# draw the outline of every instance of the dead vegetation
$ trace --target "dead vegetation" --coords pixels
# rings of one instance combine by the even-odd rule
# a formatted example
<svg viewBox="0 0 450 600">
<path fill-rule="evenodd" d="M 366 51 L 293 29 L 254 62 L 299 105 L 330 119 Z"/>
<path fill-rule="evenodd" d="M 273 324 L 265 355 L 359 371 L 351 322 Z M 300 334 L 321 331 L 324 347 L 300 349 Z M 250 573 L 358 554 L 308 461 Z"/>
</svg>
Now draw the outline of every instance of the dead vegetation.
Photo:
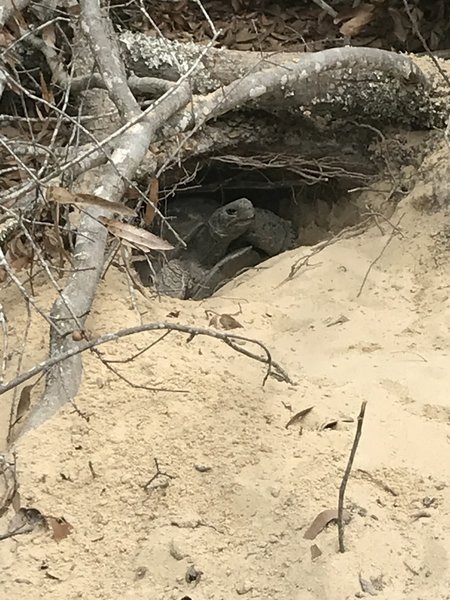
<svg viewBox="0 0 450 600">
<path fill-rule="evenodd" d="M 86 328 L 99 283 L 112 263 L 126 271 L 132 303 L 134 293 L 149 294 L 136 277 L 132 262 L 143 254 L 152 269 L 157 257 L 175 248 L 154 229 L 159 218 L 169 228 L 182 247 L 185 243 L 166 217 L 166 205 L 172 196 L 200 187 L 224 196 L 259 187 L 270 192 L 290 189 L 292 198 L 286 203 L 289 220 L 304 222 L 307 212 L 294 214 L 299 189 L 354 191 L 370 188 L 379 173 L 389 173 L 392 185 L 385 197 L 390 202 L 403 194 L 389 155 L 383 151 L 381 163 L 374 149 L 386 141 L 383 130 L 395 126 L 412 130 L 443 128 L 448 116 L 438 72 L 427 76 L 411 57 L 390 49 L 437 51 L 448 38 L 448 7 L 442 1 L 425 10 L 420 2 L 369 2 L 350 8 L 348 2 L 289 4 L 232 1 L 232 19 L 221 2 L 140 2 L 102 6 L 95 0 L 37 5 L 16 1 L 2 17 L 0 74 L 1 102 L 0 285 L 17 287 L 29 312 L 39 314 L 48 334 L 49 356 L 24 371 L 20 351 L 12 362 L 8 344 L 8 306 L 0 306 L 3 345 L 0 378 L 0 395 L 13 391 L 8 439 L 11 444 L 52 417 L 65 404 L 72 401 L 81 418 L 87 418 L 74 402 L 83 379 L 82 354 L 86 352 L 131 388 L 175 394 L 184 390 L 159 386 L 135 384 L 112 363 L 131 363 L 173 332 L 187 334 L 189 343 L 197 336 L 216 338 L 241 355 L 266 366 L 263 386 L 269 377 L 292 387 L 298 383 L 261 340 L 229 332 L 243 327 L 237 313 L 206 311 L 210 328 L 173 322 L 148 322 L 96 336 Z M 45 516 L 36 509 L 19 506 L 15 465 L 4 458 L 0 466 L 5 483 L 0 512 L 13 506 L 16 513 L 2 539 L 38 530 L 51 531 L 54 541 L 63 540 L 73 529 L 64 517 Z M 395 237 L 401 237 L 400 220 L 394 223 L 382 212 L 371 206 L 355 212 L 349 225 L 336 232 L 327 224 L 328 237 L 294 261 L 284 283 L 309 267 L 313 258 L 333 243 L 359 234 L 372 225 L 389 228 L 390 236 L 362 279 L 359 297 L 374 267 Z M 344 495 L 362 427 L 365 401 L 358 418 L 357 435 L 341 487 L 338 508 L 322 511 L 303 536 L 311 541 L 332 521 L 338 521 L 339 549 L 344 552 L 344 525 L 351 517 L 344 507 Z M 134 354 L 116 361 L 109 359 L 97 348 L 125 337 L 152 331 L 165 331 Z M 39 275 L 54 287 L 54 302 L 51 308 L 41 306 L 33 288 Z M 156 472 L 142 487 L 146 493 L 154 489 L 156 478 L 172 479 L 155 460 Z M 383 589 L 384 582 L 360 580 L 362 590 Z M 285 428 L 300 422 L 310 408 L 292 416 Z M 201 578 L 191 572 L 185 581 L 197 585 Z M 314 224 L 324 216 L 315 201 Z M 39 389 L 38 400 L 31 403 L 31 392 Z M 314 545 L 313 560 L 322 552 Z M 341 316 L 329 326 L 346 322 Z M 97 473 L 89 462 L 93 480 Z"/>
</svg>

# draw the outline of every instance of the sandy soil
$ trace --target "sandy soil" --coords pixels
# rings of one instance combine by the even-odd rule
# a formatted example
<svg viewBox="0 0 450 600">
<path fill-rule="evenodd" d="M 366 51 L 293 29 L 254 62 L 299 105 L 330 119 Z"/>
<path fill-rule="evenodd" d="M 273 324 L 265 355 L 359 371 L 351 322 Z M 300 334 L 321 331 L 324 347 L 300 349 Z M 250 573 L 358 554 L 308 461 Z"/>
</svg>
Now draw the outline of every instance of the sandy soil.
<svg viewBox="0 0 450 600">
<path fill-rule="evenodd" d="M 450 385 L 449 362 L 450 288 L 449 284 L 450 242 L 446 163 L 438 152 L 420 175 L 412 192 L 400 203 L 391 219 L 395 224 L 402 214 L 401 236 L 395 236 L 371 270 L 361 295 L 357 296 L 367 270 L 386 245 L 391 229 L 388 224 L 336 243 L 315 255 L 293 280 L 284 281 L 293 263 L 311 250 L 302 248 L 283 254 L 225 287 L 216 297 L 202 303 L 136 299 L 144 321 L 171 320 L 203 326 L 209 324 L 204 309 L 237 314 L 243 334 L 263 341 L 297 384 L 291 385 L 271 379 L 262 387 L 264 367 L 211 338 L 196 338 L 187 345 L 185 336 L 174 333 L 134 361 L 116 367 L 136 384 L 168 388 L 175 391 L 153 392 L 128 386 L 90 356 L 85 355 L 85 380 L 75 403 L 88 422 L 70 407 L 17 443 L 18 474 L 22 503 L 50 515 L 63 516 L 74 526 L 71 535 L 57 543 L 43 532 L 0 541 L 0 582 L 5 599 L 227 599 L 238 597 L 281 600 L 334 600 L 365 596 L 360 581 L 381 599 L 449 599 L 450 514 L 449 463 Z M 336 507 L 338 490 L 355 432 L 357 414 L 363 400 L 369 401 L 361 439 L 345 501 L 353 516 L 346 529 L 346 553 L 338 553 L 336 525 L 331 524 L 313 541 L 303 538 L 305 530 L 322 510 Z M 101 286 L 88 327 L 93 335 L 138 323 L 140 318 L 131 305 L 125 275 L 115 269 Z M 1 298 L 9 320 L 11 349 L 18 351 L 26 317 L 15 293 L 9 288 Z M 46 354 L 47 325 L 35 318 L 31 326 L 24 369 Z M 146 333 L 103 348 L 109 358 L 128 357 L 157 337 Z M 47 307 L 53 295 L 44 283 L 35 289 L 38 302 Z M 285 424 L 295 413 L 309 406 L 315 407 L 302 421 L 286 429 Z M 185 581 L 186 570 L 193 565 L 204 573 L 197 585 Z M 147 492 L 143 488 L 155 472 L 154 457 L 168 477 L 158 477 Z M 428 172 L 432 169 L 443 187 L 430 189 Z M 6 429 L 8 405 L 2 401 L 2 429 Z M 323 554 L 312 560 L 311 545 L 316 544 Z M 0 520 L 1 531 L 6 530 L 11 511 Z M 336 429 L 322 429 L 323 424 L 338 419 Z M 174 310 L 180 310 L 178 318 L 166 317 Z"/>
</svg>

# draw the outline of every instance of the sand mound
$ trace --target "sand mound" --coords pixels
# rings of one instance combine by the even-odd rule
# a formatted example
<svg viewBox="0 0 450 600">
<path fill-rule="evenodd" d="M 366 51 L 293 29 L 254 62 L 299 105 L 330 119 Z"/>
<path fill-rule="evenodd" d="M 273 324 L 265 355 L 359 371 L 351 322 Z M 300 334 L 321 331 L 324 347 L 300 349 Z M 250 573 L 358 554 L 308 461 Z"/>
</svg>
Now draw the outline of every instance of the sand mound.
<svg viewBox="0 0 450 600">
<path fill-rule="evenodd" d="M 450 233 L 446 207 L 433 205 L 425 182 L 420 182 L 397 208 L 391 222 L 401 221 L 401 235 L 395 236 L 371 270 L 361 295 L 357 295 L 369 267 L 386 245 L 392 229 L 387 225 L 335 243 L 313 256 L 293 279 L 285 281 L 294 262 L 311 251 L 302 247 L 279 256 L 223 288 L 217 296 L 201 303 L 136 299 L 144 321 L 168 320 L 208 326 L 207 309 L 234 315 L 243 326 L 238 332 L 263 341 L 297 384 L 291 385 L 271 379 L 261 388 L 264 366 L 234 352 L 220 341 L 199 337 L 186 344 L 186 337 L 175 332 L 132 362 L 114 366 L 135 385 L 166 388 L 156 392 L 129 386 L 87 354 L 84 359 L 85 379 L 74 409 L 71 405 L 17 444 L 18 470 L 23 505 L 36 507 L 45 514 L 65 517 L 73 526 L 72 534 L 58 543 L 45 534 L 30 534 L 0 542 L 1 581 L 4 597 L 25 600 L 46 598 L 145 599 L 191 599 L 267 598 L 285 600 L 336 600 L 361 595 L 361 584 L 381 598 L 448 598 L 449 511 L 448 466 L 450 407 L 449 341 L 450 305 L 448 280 Z M 302 535 L 320 511 L 336 507 L 338 490 L 354 435 L 357 416 L 362 400 L 369 401 L 363 431 L 346 497 L 353 518 L 346 529 L 346 554 L 337 553 L 337 526 L 331 524 L 312 542 Z M 115 269 L 101 286 L 88 326 L 96 334 L 139 323 L 140 318 L 131 305 L 125 276 Z M 131 356 L 159 336 L 145 333 L 101 348 L 110 359 Z M 24 368 L 46 354 L 47 328 L 42 321 L 32 320 Z M 19 344 L 26 320 L 11 288 L 2 300 L 7 311 L 13 342 Z M 192 564 L 204 573 L 197 585 L 185 581 L 185 573 Z M 315 407 L 303 420 L 285 429 L 294 413 L 309 406 Z M 52 293 L 43 283 L 36 291 L 37 301 L 50 305 Z M 156 478 L 147 491 L 142 488 L 155 474 L 155 457 L 166 476 Z M 315 543 L 323 554 L 312 561 L 310 547 Z M 4 532 L 11 514 L 0 520 Z M 6 424 L 8 409 L 1 408 Z M 322 428 L 335 420 L 337 426 Z"/>
</svg>

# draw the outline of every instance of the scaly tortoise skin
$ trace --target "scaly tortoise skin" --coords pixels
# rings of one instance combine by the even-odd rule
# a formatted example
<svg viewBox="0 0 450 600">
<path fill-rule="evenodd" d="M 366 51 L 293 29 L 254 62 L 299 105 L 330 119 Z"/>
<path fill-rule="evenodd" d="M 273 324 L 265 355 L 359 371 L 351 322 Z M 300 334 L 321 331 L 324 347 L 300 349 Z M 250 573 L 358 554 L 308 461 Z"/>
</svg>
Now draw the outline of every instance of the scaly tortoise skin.
<svg viewBox="0 0 450 600">
<path fill-rule="evenodd" d="M 199 198 L 174 201 L 170 206 L 167 218 L 171 225 L 186 244 L 186 249 L 181 245 L 167 227 L 162 226 L 162 236 L 175 246 L 174 250 L 165 255 L 165 262 L 157 272 L 154 283 L 159 293 L 181 299 L 191 298 L 199 300 L 210 296 L 215 290 L 242 270 L 256 265 L 268 256 L 273 256 L 294 246 L 295 234 L 291 223 L 264 209 L 257 208 L 246 198 L 240 198 L 217 208 L 217 203 Z"/>
</svg>

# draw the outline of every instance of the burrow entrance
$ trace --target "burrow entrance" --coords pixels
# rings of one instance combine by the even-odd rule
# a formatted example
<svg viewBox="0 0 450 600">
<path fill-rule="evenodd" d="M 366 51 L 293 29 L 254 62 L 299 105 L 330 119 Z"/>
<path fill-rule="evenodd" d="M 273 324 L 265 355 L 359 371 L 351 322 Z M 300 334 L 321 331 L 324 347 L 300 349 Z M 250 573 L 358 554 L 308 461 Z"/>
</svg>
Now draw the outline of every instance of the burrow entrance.
<svg viewBox="0 0 450 600">
<path fill-rule="evenodd" d="M 374 171 L 373 165 L 368 164 L 364 172 L 343 168 L 339 161 L 331 159 L 327 161 L 301 160 L 293 156 L 276 155 L 245 156 L 227 155 L 208 159 L 199 167 L 198 162 L 192 170 L 184 166 L 185 182 L 181 177 L 174 185 L 173 176 L 161 185 L 159 207 L 177 232 L 178 224 L 184 220 L 183 206 L 188 216 L 191 207 L 205 202 L 209 206 L 221 208 L 240 198 L 247 198 L 257 210 L 264 212 L 265 218 L 279 219 L 290 224 L 294 233 L 294 238 L 289 248 L 284 248 L 280 251 L 301 246 L 310 246 L 333 237 L 343 229 L 356 224 L 361 220 L 361 209 L 357 201 L 358 191 L 366 187 Z M 240 244 L 240 238 L 217 258 L 226 266 L 216 271 L 217 262 L 208 262 L 207 258 L 213 251 L 210 246 L 210 239 L 206 235 L 204 246 L 200 242 L 201 234 L 197 232 L 190 238 L 185 239 L 186 228 L 181 227 L 181 235 L 187 243 L 187 250 L 151 256 L 151 265 L 148 260 L 135 262 L 136 269 L 142 282 L 162 294 L 185 299 L 189 298 L 199 300 L 211 295 L 226 283 L 246 270 L 262 263 L 273 255 L 256 248 L 258 257 L 253 256 L 250 262 L 241 259 L 233 264 L 233 253 L 250 244 L 247 238 Z M 157 218 L 152 226 L 152 231 L 166 239 L 169 233 Z M 171 217 L 174 207 L 178 208 L 175 218 Z M 267 235 L 267 229 L 259 235 Z"/>
<path fill-rule="evenodd" d="M 178 187 L 174 195 L 170 195 L 161 204 L 163 211 L 170 207 L 171 202 L 183 200 L 187 202 L 194 197 L 201 197 L 211 199 L 219 205 L 223 205 L 240 197 L 246 197 L 257 207 L 271 211 L 277 215 L 292 222 L 297 235 L 297 245 L 313 245 L 337 233 L 343 228 L 356 224 L 360 218 L 360 210 L 352 198 L 368 180 L 366 174 L 354 173 L 345 174 L 344 169 L 339 173 L 333 173 L 332 167 L 328 171 L 323 164 L 306 161 L 301 174 L 290 171 L 288 167 L 275 167 L 261 166 L 265 160 L 251 157 L 224 156 L 210 159 L 193 180 L 186 184 Z M 287 159 L 279 158 L 280 164 Z M 272 162 L 277 163 L 275 156 Z"/>
</svg>

